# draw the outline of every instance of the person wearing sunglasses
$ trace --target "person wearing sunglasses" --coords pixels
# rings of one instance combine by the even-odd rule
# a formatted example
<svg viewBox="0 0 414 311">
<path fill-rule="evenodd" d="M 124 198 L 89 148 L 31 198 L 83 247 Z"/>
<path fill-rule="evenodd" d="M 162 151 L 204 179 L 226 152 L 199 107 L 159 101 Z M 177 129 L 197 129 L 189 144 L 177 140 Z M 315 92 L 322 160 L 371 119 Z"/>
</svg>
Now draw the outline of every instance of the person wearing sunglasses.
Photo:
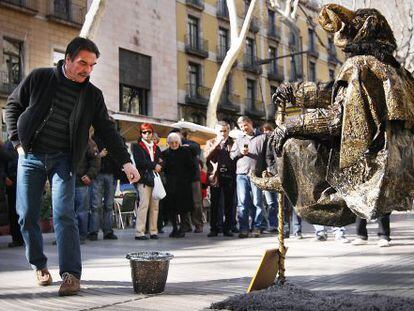
<svg viewBox="0 0 414 311">
<path fill-rule="evenodd" d="M 158 173 L 161 172 L 160 157 L 161 151 L 153 139 L 154 130 L 151 124 L 145 123 L 140 125 L 141 139 L 138 140 L 137 144 L 132 144 L 132 151 L 135 163 L 140 174 L 141 178 L 138 183 L 138 190 L 140 199 L 137 214 L 135 240 L 148 240 L 148 238 L 145 234 L 146 225 L 148 216 L 150 239 L 158 239 L 158 232 L 157 225 L 159 209 L 159 200 L 153 198 L 152 193 L 154 185 L 154 172 Z"/>
</svg>

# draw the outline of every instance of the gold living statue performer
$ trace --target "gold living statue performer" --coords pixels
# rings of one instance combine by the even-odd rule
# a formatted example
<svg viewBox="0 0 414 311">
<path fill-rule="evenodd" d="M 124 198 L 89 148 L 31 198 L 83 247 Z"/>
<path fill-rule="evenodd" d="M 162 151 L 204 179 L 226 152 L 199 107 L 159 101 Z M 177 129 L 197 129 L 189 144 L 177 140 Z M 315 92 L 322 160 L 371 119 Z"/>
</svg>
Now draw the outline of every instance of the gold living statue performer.
<svg viewBox="0 0 414 311">
<path fill-rule="evenodd" d="M 406 210 L 411 208 L 414 195 L 414 138 L 413 134 L 414 106 L 414 80 L 410 73 L 396 61 L 393 54 L 397 47 L 393 33 L 384 16 L 376 9 L 362 9 L 352 11 L 334 3 L 323 6 L 319 16 L 319 24 L 327 31 L 334 34 L 334 44 L 349 55 L 335 80 L 328 83 L 303 82 L 283 85 L 279 87 L 273 97 L 279 109 L 288 103 L 304 108 L 315 109 L 296 118 L 290 118 L 275 129 L 269 143 L 274 156 L 275 176 L 261 179 L 255 177 L 255 182 L 263 188 L 272 188 L 284 191 L 300 216 L 315 224 L 342 226 L 353 222 L 356 214 L 366 219 L 376 218 L 395 210 Z"/>
</svg>

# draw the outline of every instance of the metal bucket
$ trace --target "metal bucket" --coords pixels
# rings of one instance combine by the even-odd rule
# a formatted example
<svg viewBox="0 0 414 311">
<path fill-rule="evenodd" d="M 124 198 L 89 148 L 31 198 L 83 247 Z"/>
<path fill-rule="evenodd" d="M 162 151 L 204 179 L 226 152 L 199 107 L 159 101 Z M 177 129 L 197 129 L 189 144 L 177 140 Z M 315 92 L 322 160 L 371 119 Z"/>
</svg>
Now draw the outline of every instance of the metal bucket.
<svg viewBox="0 0 414 311">
<path fill-rule="evenodd" d="M 146 251 L 140 251 L 142 252 L 127 253 L 126 258 L 130 260 L 132 281 L 135 293 L 151 294 L 160 293 L 164 291 L 165 286 L 168 274 L 169 262 L 174 256 L 171 254 L 166 252 Z"/>
</svg>

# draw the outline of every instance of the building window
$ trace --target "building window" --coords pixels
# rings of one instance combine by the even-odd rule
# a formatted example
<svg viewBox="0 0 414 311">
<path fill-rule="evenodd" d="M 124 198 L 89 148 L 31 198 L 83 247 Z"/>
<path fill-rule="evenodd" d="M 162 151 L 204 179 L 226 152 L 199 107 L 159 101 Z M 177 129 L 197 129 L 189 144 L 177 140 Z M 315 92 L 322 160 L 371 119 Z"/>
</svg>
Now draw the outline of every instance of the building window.
<svg viewBox="0 0 414 311">
<path fill-rule="evenodd" d="M 274 116 L 274 115 L 276 111 L 276 106 L 274 102 L 272 97 L 274 93 L 275 94 L 277 90 L 277 87 L 272 85 L 270 87 L 270 102 L 271 104 L 269 106 L 269 115 Z"/>
<path fill-rule="evenodd" d="M 229 74 L 224 85 L 220 98 L 220 104 L 225 105 L 229 104 L 230 102 L 231 83 L 231 77 Z"/>
<path fill-rule="evenodd" d="M 71 5 L 70 0 L 55 0 L 53 1 L 54 5 L 53 7 L 54 11 L 54 15 L 62 19 L 67 20 L 71 20 Z"/>
<path fill-rule="evenodd" d="M 200 125 L 204 125 L 206 123 L 206 119 L 204 115 L 200 113 L 192 113 L 189 118 L 189 121 Z"/>
<path fill-rule="evenodd" d="M 149 115 L 149 98 L 151 87 L 151 57 L 141 54 L 123 49 L 119 49 L 119 70 L 120 92 L 120 110 L 126 112 L 134 114 Z"/>
<path fill-rule="evenodd" d="M 268 34 L 271 36 L 275 37 L 276 35 L 276 23 L 275 12 L 271 10 L 268 10 Z"/>
<path fill-rule="evenodd" d="M 189 42 L 191 47 L 198 48 L 199 46 L 199 20 L 196 18 L 192 16 L 188 16 L 188 26 Z"/>
<path fill-rule="evenodd" d="M 276 61 L 277 53 L 277 49 L 274 47 L 269 47 L 269 59 L 272 59 L 270 63 L 269 64 L 269 71 L 272 73 L 276 73 L 277 71 L 277 59 Z"/>
<path fill-rule="evenodd" d="M 148 115 L 147 108 L 147 90 L 141 88 L 120 84 L 121 104 L 121 111 L 127 112 L 133 114 Z"/>
<path fill-rule="evenodd" d="M 317 82 L 316 81 L 316 66 L 315 62 L 311 61 L 309 63 L 309 81 Z"/>
<path fill-rule="evenodd" d="M 64 60 L 65 56 L 65 52 L 60 51 L 56 50 L 54 50 L 53 53 L 53 66 L 56 66 L 60 60 Z"/>
<path fill-rule="evenodd" d="M 298 78 L 297 66 L 296 63 L 295 58 L 296 57 L 292 56 L 290 62 L 291 70 L 290 81 L 296 81 Z"/>
<path fill-rule="evenodd" d="M 10 94 L 22 79 L 23 75 L 23 42 L 7 38 L 3 38 L 3 60 L 0 73 L 0 81 L 1 89 L 2 93 Z"/>
<path fill-rule="evenodd" d="M 312 51 L 315 51 L 316 50 L 315 43 L 315 34 L 313 29 L 309 28 L 308 31 L 309 42 L 307 43 L 309 44 L 308 49 Z"/>
<path fill-rule="evenodd" d="M 219 48 L 218 50 L 220 57 L 221 55 L 224 60 L 224 58 L 229 48 L 229 32 L 227 29 L 223 28 L 219 28 Z"/>
<path fill-rule="evenodd" d="M 249 8 L 251 1 L 252 0 L 244 0 L 245 6 L 244 4 L 245 9 L 245 13 L 246 15 Z"/>
<path fill-rule="evenodd" d="M 329 69 L 329 79 L 331 80 L 335 80 L 335 70 L 331 69 Z"/>
<path fill-rule="evenodd" d="M 201 85 L 200 80 L 201 73 L 201 69 L 199 64 L 191 63 L 189 63 L 189 88 L 188 92 L 190 97 L 199 97 L 198 94 L 199 89 Z"/>
<path fill-rule="evenodd" d="M 254 40 L 250 38 L 246 38 L 246 62 L 247 60 L 248 64 L 253 65 L 255 62 L 254 42 Z"/>
<path fill-rule="evenodd" d="M 291 31 L 289 35 L 289 41 L 288 43 L 290 48 L 292 49 L 296 48 L 297 42 L 297 38 L 295 32 Z"/>
<path fill-rule="evenodd" d="M 222 17 L 228 19 L 229 15 L 227 6 L 226 1 L 227 0 L 218 0 L 217 3 L 217 15 L 218 17 Z"/>
<path fill-rule="evenodd" d="M 250 109 L 254 109 L 255 105 L 256 93 L 256 82 L 255 80 L 247 79 L 247 91 L 246 96 L 247 108 Z"/>
</svg>

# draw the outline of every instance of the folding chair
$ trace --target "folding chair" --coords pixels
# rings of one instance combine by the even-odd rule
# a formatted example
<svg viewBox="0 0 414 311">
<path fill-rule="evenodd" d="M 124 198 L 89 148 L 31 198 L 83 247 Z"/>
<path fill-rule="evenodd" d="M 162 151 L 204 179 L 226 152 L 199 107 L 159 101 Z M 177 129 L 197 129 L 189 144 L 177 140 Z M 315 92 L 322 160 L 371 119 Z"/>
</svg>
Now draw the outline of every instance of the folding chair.
<svg viewBox="0 0 414 311">
<path fill-rule="evenodd" d="M 136 210 L 137 196 L 136 192 L 124 192 L 122 196 L 123 197 L 116 198 L 114 204 L 115 202 L 115 208 L 117 213 L 118 223 L 118 228 L 126 229 L 125 228 L 125 224 L 123 218 L 123 216 L 129 216 L 133 215 L 136 216 Z"/>
</svg>

